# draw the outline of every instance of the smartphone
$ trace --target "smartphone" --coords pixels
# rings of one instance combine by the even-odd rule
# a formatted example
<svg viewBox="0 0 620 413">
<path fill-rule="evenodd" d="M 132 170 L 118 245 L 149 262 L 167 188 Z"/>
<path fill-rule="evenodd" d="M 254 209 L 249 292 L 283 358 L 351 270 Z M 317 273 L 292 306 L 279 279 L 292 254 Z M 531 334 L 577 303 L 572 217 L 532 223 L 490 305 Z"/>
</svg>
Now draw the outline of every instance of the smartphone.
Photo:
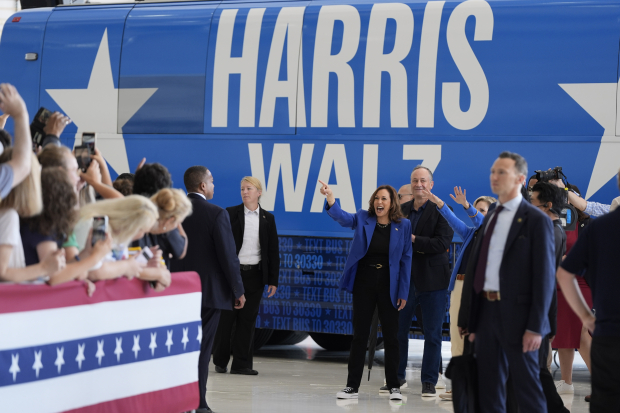
<svg viewBox="0 0 620 413">
<path fill-rule="evenodd" d="M 52 114 L 52 112 L 45 108 L 41 107 L 36 114 L 30 126 L 32 141 L 33 139 L 33 148 L 36 150 L 38 146 L 41 146 L 45 137 L 44 129 L 49 118 Z"/>
<path fill-rule="evenodd" d="M 95 150 L 97 137 L 95 132 L 83 132 L 82 135 L 82 145 L 80 146 L 86 146 L 89 150 L 90 155 L 95 155 Z"/>
<path fill-rule="evenodd" d="M 84 172 L 86 172 L 92 161 L 90 151 L 88 147 L 83 145 L 75 146 L 74 152 L 75 150 L 75 156 L 77 160 L 79 168 Z"/>
<path fill-rule="evenodd" d="M 93 218 L 92 233 L 92 245 L 94 246 L 97 242 L 101 240 L 105 240 L 108 226 L 108 216 L 98 216 Z"/>
<path fill-rule="evenodd" d="M 147 264 L 146 263 L 154 256 L 152 252 L 148 247 L 144 247 L 138 254 L 136 257 L 136 261 Z"/>
</svg>

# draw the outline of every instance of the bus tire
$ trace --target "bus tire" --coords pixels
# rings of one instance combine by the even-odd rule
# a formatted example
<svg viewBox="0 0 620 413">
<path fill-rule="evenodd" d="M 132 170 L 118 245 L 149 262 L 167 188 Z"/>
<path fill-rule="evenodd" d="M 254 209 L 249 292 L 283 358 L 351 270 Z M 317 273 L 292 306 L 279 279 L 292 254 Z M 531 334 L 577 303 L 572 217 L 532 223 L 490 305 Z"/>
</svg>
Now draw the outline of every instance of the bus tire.
<svg viewBox="0 0 620 413">
<path fill-rule="evenodd" d="M 259 350 L 262 346 L 266 344 L 273 333 L 275 331 L 272 329 L 268 329 L 262 328 L 260 329 L 255 329 L 254 336 L 253 347 L 254 351 L 255 351 Z"/>
<path fill-rule="evenodd" d="M 350 350 L 352 340 L 353 336 L 349 335 L 345 335 L 325 333 L 310 333 L 310 337 L 320 346 L 327 350 L 332 351 L 346 351 Z"/>
<path fill-rule="evenodd" d="M 302 332 L 285 330 L 274 330 L 272 335 L 266 345 L 292 345 L 297 344 L 305 339 L 310 335 L 306 332 Z"/>
</svg>

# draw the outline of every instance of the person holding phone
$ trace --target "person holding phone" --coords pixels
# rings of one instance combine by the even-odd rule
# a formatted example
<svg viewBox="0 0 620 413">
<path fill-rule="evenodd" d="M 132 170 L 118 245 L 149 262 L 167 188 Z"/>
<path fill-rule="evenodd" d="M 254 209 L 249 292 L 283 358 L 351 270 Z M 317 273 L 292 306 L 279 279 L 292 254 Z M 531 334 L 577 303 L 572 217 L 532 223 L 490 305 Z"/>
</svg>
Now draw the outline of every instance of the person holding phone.
<svg viewBox="0 0 620 413">
<path fill-rule="evenodd" d="M 371 196 L 367 210 L 361 209 L 354 214 L 342 210 L 335 201 L 335 197 L 330 187 L 324 181 L 319 181 L 321 185 L 320 192 L 327 197 L 326 210 L 329 216 L 341 225 L 355 230 L 350 251 L 340 283 L 340 288 L 353 294 L 353 338 L 349 357 L 347 386 L 336 395 L 340 399 L 357 399 L 363 371 L 366 351 L 373 314 L 377 306 L 385 347 L 385 376 L 391 400 L 401 400 L 400 385 L 397 375 L 399 359 L 398 329 L 399 323 L 399 313 L 406 305 L 410 287 L 412 250 L 410 221 L 403 218 L 397 199 L 397 192 L 393 187 L 386 185 L 378 187 Z"/>
<path fill-rule="evenodd" d="M 258 375 L 258 371 L 253 370 L 253 337 L 261 300 L 263 296 L 264 286 L 268 285 L 268 297 L 272 297 L 277 292 L 279 273 L 279 243 L 274 215 L 261 208 L 259 203 L 262 192 L 262 185 L 256 177 L 246 176 L 241 181 L 241 190 L 242 204 L 227 208 L 238 255 L 246 299 L 246 305 L 240 310 L 222 310 L 214 344 L 213 359 L 216 372 L 225 374 L 230 357 L 232 344 L 233 359 L 230 374 Z M 237 325 L 233 332 L 233 324 Z"/>
</svg>

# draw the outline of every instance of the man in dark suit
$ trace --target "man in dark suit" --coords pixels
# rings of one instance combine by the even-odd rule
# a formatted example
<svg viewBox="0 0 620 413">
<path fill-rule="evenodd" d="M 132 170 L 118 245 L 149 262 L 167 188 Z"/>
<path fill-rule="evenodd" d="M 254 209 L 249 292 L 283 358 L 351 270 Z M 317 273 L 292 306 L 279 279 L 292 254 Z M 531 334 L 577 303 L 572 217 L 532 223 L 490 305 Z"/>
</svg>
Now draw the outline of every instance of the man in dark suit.
<svg viewBox="0 0 620 413">
<path fill-rule="evenodd" d="M 195 271 L 200 275 L 202 286 L 202 338 L 198 369 L 200 402 L 197 413 L 212 413 L 206 402 L 206 388 L 209 364 L 213 343 L 219 320 L 221 310 L 230 310 L 234 308 L 243 308 L 245 301 L 244 290 L 240 274 L 240 269 L 228 214 L 224 209 L 208 202 L 214 195 L 213 177 L 210 171 L 201 165 L 188 168 L 184 175 L 184 183 L 193 207 L 193 212 L 184 222 L 188 239 L 188 248 L 186 257 L 182 260 L 175 260 L 172 264 L 172 271 Z"/>
<path fill-rule="evenodd" d="M 549 311 L 554 289 L 554 275 L 555 269 L 553 224 L 543 212 L 526 201 L 520 193 L 527 174 L 527 164 L 524 158 L 515 153 L 503 152 L 492 166 L 490 179 L 493 192 L 498 195 L 499 202 L 486 216 L 473 246 L 464 281 L 462 306 L 459 315 L 459 330 L 469 335 L 469 341 L 474 342 L 478 371 L 480 412 L 506 412 L 506 383 L 509 371 L 521 412 L 548 412 L 539 376 L 538 352 L 543 337 L 550 332 Z"/>
<path fill-rule="evenodd" d="M 432 173 L 427 167 L 417 166 L 413 171 L 411 177 L 411 187 L 414 199 L 401 205 L 402 214 L 411 221 L 413 250 L 410 289 L 406 307 L 399 314 L 399 344 L 400 356 L 398 376 L 402 386 L 405 382 L 405 374 L 408 356 L 408 338 L 412 319 L 417 305 L 421 306 L 425 337 L 421 376 L 423 396 L 435 396 L 441 357 L 442 325 L 446 310 L 446 299 L 451 273 L 449 262 L 448 250 L 454 233 L 448 223 L 438 211 L 435 204 L 428 200 L 423 191 L 432 189 L 434 183 Z"/>
<path fill-rule="evenodd" d="M 232 346 L 233 358 L 230 374 L 257 375 L 259 371 L 253 370 L 253 337 L 261 300 L 265 285 L 269 285 L 267 297 L 271 297 L 276 293 L 279 275 L 279 243 L 275 219 L 271 213 L 261 208 L 259 204 L 262 188 L 260 181 L 254 177 L 244 177 L 241 183 L 242 204 L 226 208 L 229 215 L 237 253 L 241 267 L 241 273 L 247 301 L 243 309 L 222 312 L 214 344 L 213 357 L 216 373 L 226 373 Z"/>
</svg>

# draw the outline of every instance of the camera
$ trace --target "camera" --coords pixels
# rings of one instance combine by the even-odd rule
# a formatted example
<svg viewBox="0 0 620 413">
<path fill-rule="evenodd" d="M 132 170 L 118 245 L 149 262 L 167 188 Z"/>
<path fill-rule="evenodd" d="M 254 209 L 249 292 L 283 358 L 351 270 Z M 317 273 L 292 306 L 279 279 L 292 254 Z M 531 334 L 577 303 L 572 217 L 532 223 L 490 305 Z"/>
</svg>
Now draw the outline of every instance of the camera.
<svg viewBox="0 0 620 413">
<path fill-rule="evenodd" d="M 562 171 L 562 167 L 557 166 L 557 167 L 545 171 L 539 170 L 535 171 L 536 176 L 532 177 L 541 182 L 547 182 L 551 180 L 556 180 L 566 178 Z"/>
<path fill-rule="evenodd" d="M 571 231 L 576 228 L 578 215 L 576 208 L 569 203 L 567 190 L 565 189 L 558 188 L 561 192 L 562 201 L 558 208 L 553 208 L 559 216 L 559 218 L 565 231 Z M 536 170 L 534 175 L 529 178 L 529 180 L 535 179 L 539 182 L 548 182 L 552 180 L 562 180 L 566 189 L 568 185 L 568 181 L 560 166 L 556 166 L 555 168 L 543 171 L 544 170 Z"/>
</svg>

